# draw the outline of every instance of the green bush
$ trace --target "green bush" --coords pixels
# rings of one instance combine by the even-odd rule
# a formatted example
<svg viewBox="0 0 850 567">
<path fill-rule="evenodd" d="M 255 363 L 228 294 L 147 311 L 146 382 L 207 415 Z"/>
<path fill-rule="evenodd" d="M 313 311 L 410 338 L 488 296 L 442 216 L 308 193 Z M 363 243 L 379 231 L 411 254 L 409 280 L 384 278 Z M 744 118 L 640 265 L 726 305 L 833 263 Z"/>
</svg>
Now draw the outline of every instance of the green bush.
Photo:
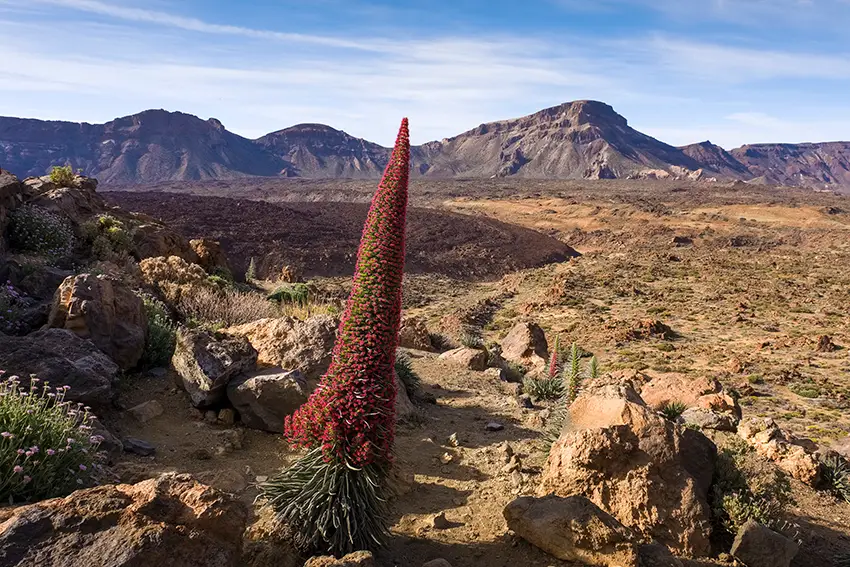
<svg viewBox="0 0 850 567">
<path fill-rule="evenodd" d="M 550 378 L 541 378 L 541 379 L 526 377 L 523 381 L 523 391 L 536 400 L 559 400 L 564 394 L 564 385 L 560 377 Z"/>
<path fill-rule="evenodd" d="M 718 526 L 729 534 L 735 534 L 744 523 L 751 519 L 771 528 L 776 528 L 782 526 L 782 518 L 787 507 L 792 503 L 791 486 L 789 479 L 783 472 L 753 456 L 750 450 L 735 447 L 723 449 L 718 455 L 710 498 L 713 518 Z"/>
<path fill-rule="evenodd" d="M 296 284 L 286 284 L 279 287 L 266 297 L 271 301 L 275 301 L 282 304 L 295 304 L 301 306 L 307 305 L 310 295 L 308 285 L 301 283 Z"/>
<path fill-rule="evenodd" d="M 687 408 L 686 404 L 676 401 L 665 403 L 660 412 L 665 419 L 675 422 L 684 412 Z"/>
<path fill-rule="evenodd" d="M 139 365 L 143 368 L 151 368 L 168 365 L 174 352 L 176 341 L 176 329 L 165 305 L 151 296 L 142 296 L 148 324 L 148 333 L 144 352 Z"/>
<path fill-rule="evenodd" d="M 75 174 L 70 164 L 63 166 L 54 166 L 49 174 L 50 180 L 59 187 L 71 187 L 75 179 Z"/>
<path fill-rule="evenodd" d="M 123 222 L 108 214 L 101 214 L 86 222 L 82 225 L 82 229 L 86 244 L 90 246 L 93 256 L 101 260 L 110 260 L 125 257 L 129 254 L 132 248 L 132 235 Z"/>
<path fill-rule="evenodd" d="M 54 390 L 46 383 L 42 385 L 33 377 L 29 390 L 21 390 L 19 378 L 13 376 L 0 382 L 0 501 L 9 503 L 34 501 L 66 495 L 77 489 L 97 484 L 103 476 L 102 455 L 98 450 L 102 438 L 92 434 L 90 424 L 93 418 L 88 407 L 64 401 L 68 386 L 60 386 Z"/>
<path fill-rule="evenodd" d="M 837 455 L 833 455 L 822 460 L 823 472 L 823 482 L 827 489 L 837 497 L 842 499 L 850 503 L 850 464 L 846 461 Z"/>
<path fill-rule="evenodd" d="M 407 393 L 411 398 L 421 387 L 421 379 L 417 373 L 413 370 L 410 356 L 404 352 L 398 352 L 395 363 L 395 370 Z"/>
<path fill-rule="evenodd" d="M 245 274 L 245 278 L 246 282 L 249 282 L 256 279 L 257 276 L 256 271 L 256 265 L 255 258 L 251 257 L 248 267 Z"/>
<path fill-rule="evenodd" d="M 9 235 L 11 247 L 20 251 L 31 252 L 53 259 L 59 259 L 68 255 L 74 247 L 74 234 L 70 223 L 66 218 L 34 205 L 26 205 L 12 211 L 10 215 Z"/>
<path fill-rule="evenodd" d="M 475 330 L 466 329 L 459 335 L 459 341 L 462 346 L 473 349 L 480 350 L 484 348 L 484 341 L 479 332 Z"/>
</svg>

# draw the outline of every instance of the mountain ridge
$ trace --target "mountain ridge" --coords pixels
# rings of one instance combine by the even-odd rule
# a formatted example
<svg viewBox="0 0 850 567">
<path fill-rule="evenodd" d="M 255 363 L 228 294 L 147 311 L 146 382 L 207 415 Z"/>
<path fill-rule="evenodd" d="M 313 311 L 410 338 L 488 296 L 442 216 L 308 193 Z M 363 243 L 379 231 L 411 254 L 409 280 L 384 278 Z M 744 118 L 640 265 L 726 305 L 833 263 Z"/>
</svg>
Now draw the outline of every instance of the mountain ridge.
<svg viewBox="0 0 850 567">
<path fill-rule="evenodd" d="M 609 105 L 598 101 L 580 100 L 549 107 L 526 116 L 481 124 L 454 136 L 412 147 L 412 175 L 439 178 L 485 178 L 508 177 L 566 179 L 651 178 L 727 179 L 769 184 L 835 188 L 850 191 L 850 142 L 749 144 L 728 151 L 708 141 L 676 147 L 637 131 Z M 216 118 L 204 120 L 191 114 L 152 109 L 99 124 L 0 117 L 0 166 L 20 176 L 43 175 L 51 166 L 69 164 L 106 184 L 147 184 L 165 181 L 231 179 L 245 177 L 380 178 L 392 150 L 324 124 L 302 123 L 278 130 L 252 140 L 231 132 Z"/>
</svg>

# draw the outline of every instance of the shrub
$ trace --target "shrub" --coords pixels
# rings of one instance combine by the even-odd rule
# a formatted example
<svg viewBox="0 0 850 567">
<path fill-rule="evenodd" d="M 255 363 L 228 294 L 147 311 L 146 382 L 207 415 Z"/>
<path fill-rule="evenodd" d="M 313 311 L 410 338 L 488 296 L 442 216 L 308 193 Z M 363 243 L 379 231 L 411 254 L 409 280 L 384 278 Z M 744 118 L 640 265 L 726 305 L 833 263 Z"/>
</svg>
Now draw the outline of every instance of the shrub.
<svg viewBox="0 0 850 567">
<path fill-rule="evenodd" d="M 832 455 L 822 460 L 823 470 L 823 482 L 827 489 L 837 497 L 850 503 L 850 465 L 838 455 Z"/>
<path fill-rule="evenodd" d="M 182 294 L 177 302 L 176 308 L 180 315 L 187 321 L 194 321 L 203 325 L 217 325 L 227 327 L 243 324 L 266 318 L 275 318 L 281 315 L 280 306 L 266 299 L 264 295 L 254 292 L 244 292 L 231 289 L 218 289 L 198 288 L 189 293 Z"/>
<path fill-rule="evenodd" d="M 245 274 L 245 281 L 249 282 L 256 279 L 257 276 L 256 271 L 256 267 L 255 258 L 251 256 L 248 267 Z"/>
<path fill-rule="evenodd" d="M 401 315 L 401 310 L 410 151 L 407 123 L 404 119 L 390 161 L 370 207 L 360 244 L 352 289 L 341 321 L 330 367 L 310 399 L 285 421 L 285 436 L 293 445 L 309 449 L 309 453 L 260 488 L 280 520 L 291 530 L 294 543 L 302 549 L 327 551 L 338 556 L 355 550 L 372 549 L 384 542 L 388 534 L 389 513 L 386 490 L 394 443 L 396 386 L 393 374 Z"/>
<path fill-rule="evenodd" d="M 125 257 L 129 254 L 132 248 L 132 234 L 125 226 L 123 222 L 108 214 L 101 214 L 83 224 L 82 229 L 86 243 L 91 247 L 92 255 L 101 260 L 110 260 Z"/>
<path fill-rule="evenodd" d="M 165 305 L 161 302 L 152 297 L 145 295 L 142 297 L 148 324 L 148 334 L 146 340 L 145 349 L 139 365 L 144 368 L 150 368 L 168 365 L 174 352 L 176 341 L 176 330 Z"/>
<path fill-rule="evenodd" d="M 21 318 L 24 312 L 25 303 L 24 294 L 15 288 L 9 280 L 5 285 L 0 286 L 0 331 L 9 334 L 14 335 L 24 330 L 22 325 Z"/>
<path fill-rule="evenodd" d="M 553 408 L 543 439 L 547 454 L 553 443 L 559 438 L 562 430 L 569 416 L 569 407 L 577 398 L 580 391 L 581 382 L 585 379 L 597 379 L 600 372 L 597 356 L 592 356 L 585 370 L 581 365 L 581 359 L 584 352 L 576 343 L 572 343 L 566 358 L 566 362 L 561 370 L 559 379 L 564 393 L 557 401 Z"/>
<path fill-rule="evenodd" d="M 310 292 L 308 286 L 302 283 L 296 284 L 288 284 L 280 286 L 267 296 L 267 299 L 283 304 L 293 304 L 302 306 L 307 304 L 310 299 Z"/>
<path fill-rule="evenodd" d="M 10 215 L 9 237 L 12 248 L 23 251 L 36 253 L 53 259 L 57 259 L 67 256 L 74 247 L 74 236 L 70 222 L 65 218 L 42 208 L 32 205 L 25 205 L 12 211 Z"/>
<path fill-rule="evenodd" d="M 687 408 L 686 404 L 676 401 L 665 403 L 660 412 L 665 419 L 675 422 L 684 412 Z"/>
<path fill-rule="evenodd" d="M 777 528 L 783 526 L 782 517 L 787 507 L 792 502 L 790 481 L 784 473 L 752 456 L 751 450 L 733 447 L 723 449 L 718 455 L 710 498 L 713 518 L 718 526 L 729 534 L 735 534 L 742 525 L 751 519 L 771 528 Z"/>
<path fill-rule="evenodd" d="M 462 346 L 473 349 L 480 350 L 484 348 L 484 343 L 483 339 L 480 335 L 480 333 L 475 330 L 470 329 L 466 329 L 459 335 L 459 341 Z"/>
<path fill-rule="evenodd" d="M 75 174 L 71 165 L 68 164 L 64 166 L 54 166 L 49 173 L 50 181 L 60 187 L 71 187 L 75 180 Z"/>
<path fill-rule="evenodd" d="M 404 352 L 397 353 L 395 364 L 395 370 L 407 393 L 411 398 L 421 387 L 421 379 L 417 373 L 413 370 L 410 356 Z"/>
<path fill-rule="evenodd" d="M 457 348 L 454 342 L 450 338 L 443 334 L 439 333 L 429 333 L 430 341 L 434 349 L 440 352 L 445 352 L 452 349 Z"/>
<path fill-rule="evenodd" d="M 0 382 L 0 501 L 9 503 L 34 501 L 66 495 L 77 489 L 97 484 L 103 474 L 102 455 L 97 451 L 102 438 L 91 434 L 90 424 L 94 417 L 83 404 L 73 404 L 64 400 L 68 387 L 60 386 L 54 390 L 46 383 L 42 385 L 33 376 L 29 390 L 21 390 L 19 378 L 13 376 Z"/>
<path fill-rule="evenodd" d="M 532 397 L 536 400 L 556 400 L 560 398 L 564 395 L 564 384 L 558 376 L 551 378 L 545 378 L 539 379 L 528 377 L 524 378 L 523 383 L 523 391 Z"/>
</svg>

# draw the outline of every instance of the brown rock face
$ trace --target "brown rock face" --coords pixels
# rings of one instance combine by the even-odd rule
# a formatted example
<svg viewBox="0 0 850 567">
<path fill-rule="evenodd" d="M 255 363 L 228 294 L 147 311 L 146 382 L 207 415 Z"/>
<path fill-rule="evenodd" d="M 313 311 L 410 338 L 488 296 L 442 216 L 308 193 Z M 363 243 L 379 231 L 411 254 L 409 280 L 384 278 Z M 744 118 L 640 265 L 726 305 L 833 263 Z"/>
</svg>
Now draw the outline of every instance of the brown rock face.
<svg viewBox="0 0 850 567">
<path fill-rule="evenodd" d="M 822 468 L 817 454 L 818 446 L 810 440 L 799 438 L 792 434 L 782 430 L 771 418 L 751 418 L 741 423 L 737 428 L 738 435 L 753 446 L 757 453 L 768 459 L 773 461 L 782 469 L 794 478 L 811 486 L 817 486 L 821 480 Z"/>
<path fill-rule="evenodd" d="M 722 387 L 717 380 L 705 377 L 693 378 L 680 374 L 661 374 L 653 376 L 646 384 L 641 387 L 639 392 L 640 396 L 648 406 L 656 410 L 671 402 L 679 402 L 688 407 L 696 406 L 699 398 L 704 395 L 717 393 L 722 391 Z"/>
<path fill-rule="evenodd" d="M 329 315 L 316 315 L 304 321 L 292 318 L 264 319 L 222 330 L 222 333 L 234 336 L 245 337 L 258 352 L 258 364 L 262 366 L 287 368 L 300 370 L 310 381 L 319 378 L 329 367 L 339 319 Z"/>
<path fill-rule="evenodd" d="M 418 317 L 405 317 L 402 321 L 399 333 L 399 345 L 400 347 L 426 351 L 432 351 L 433 347 L 427 326 L 424 320 Z"/>
<path fill-rule="evenodd" d="M 83 274 L 69 277 L 61 284 L 55 296 L 48 322 L 49 327 L 66 329 L 85 339 L 89 339 L 124 370 L 132 369 L 139 361 L 144 351 L 147 329 L 147 321 L 142 300 L 128 287 L 118 280 L 102 275 Z"/>
<path fill-rule="evenodd" d="M 711 525 L 707 497 L 716 457 L 716 447 L 700 433 L 675 426 L 655 414 L 643 401 L 630 384 L 600 384 L 589 387 L 571 406 L 566 426 L 560 438 L 552 447 L 539 491 L 539 495 L 554 494 L 564 497 L 582 494 L 624 524 L 646 537 L 661 542 L 678 554 L 700 556 L 708 554 Z"/>
<path fill-rule="evenodd" d="M 638 567 L 638 555 L 634 534 L 617 520 L 585 497 L 577 495 L 565 498 L 547 496 L 542 498 L 522 497 L 508 504 L 504 512 L 508 527 L 525 540 L 553 556 L 564 561 L 576 561 L 589 565 L 607 567 Z"/>
<path fill-rule="evenodd" d="M 505 360 L 531 366 L 538 370 L 544 369 L 548 361 L 548 344 L 543 330 L 535 323 L 527 323 L 523 322 L 515 325 L 501 342 L 502 356 Z"/>
<path fill-rule="evenodd" d="M 161 224 L 149 220 L 137 226 L 133 233 L 133 255 L 139 261 L 149 258 L 176 256 L 189 263 L 198 263 L 197 255 L 190 246 L 187 240 L 176 232 Z"/>
<path fill-rule="evenodd" d="M 140 567 L 150 565 L 178 567 L 237 567 L 240 563 L 241 540 L 248 514 L 244 505 L 216 490 L 198 483 L 191 476 L 171 473 L 134 485 L 109 485 L 78 491 L 63 499 L 54 499 L 15 509 L 0 527 L 0 559 L 4 565 L 23 567 L 78 567 L 82 565 L 105 567 Z"/>
<path fill-rule="evenodd" d="M 195 239 L 188 242 L 198 258 L 198 264 L 206 271 L 211 274 L 221 273 L 232 274 L 225 254 L 219 242 L 207 239 Z"/>
<path fill-rule="evenodd" d="M 35 205 L 59 214 L 68 218 L 77 226 L 93 215 L 104 211 L 106 207 L 102 198 L 96 191 L 98 180 L 77 175 L 69 187 L 59 187 L 50 180 L 50 176 L 36 178 L 31 178 L 24 181 L 29 202 Z"/>
<path fill-rule="evenodd" d="M 61 329 L 47 329 L 22 337 L 1 337 L 0 342 L 0 360 L 9 375 L 15 374 L 19 375 L 24 386 L 28 386 L 29 376 L 34 373 L 41 381 L 47 381 L 56 386 L 67 385 L 71 387 L 67 394 L 66 399 L 95 406 L 106 406 L 112 398 L 112 386 L 118 377 L 119 367 L 90 341 L 82 339 L 72 332 Z"/>
</svg>

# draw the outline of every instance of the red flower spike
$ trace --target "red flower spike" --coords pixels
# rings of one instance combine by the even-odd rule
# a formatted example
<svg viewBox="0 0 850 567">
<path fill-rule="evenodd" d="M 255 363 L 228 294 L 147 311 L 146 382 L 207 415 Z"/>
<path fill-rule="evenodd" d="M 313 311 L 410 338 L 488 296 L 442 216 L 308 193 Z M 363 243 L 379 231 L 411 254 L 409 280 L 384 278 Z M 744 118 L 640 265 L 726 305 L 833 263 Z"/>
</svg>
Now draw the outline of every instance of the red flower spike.
<svg viewBox="0 0 850 567">
<path fill-rule="evenodd" d="M 401 313 L 402 285 L 405 250 L 405 232 L 410 156 L 408 121 L 405 117 L 402 122 L 392 155 L 373 199 L 365 224 L 358 253 L 353 285 L 340 324 L 331 364 L 317 389 L 303 406 L 285 421 L 285 437 L 294 445 L 307 448 L 322 446 L 326 459 L 336 456 L 355 466 L 390 462 L 395 428 L 395 390 L 394 367 Z"/>
</svg>

